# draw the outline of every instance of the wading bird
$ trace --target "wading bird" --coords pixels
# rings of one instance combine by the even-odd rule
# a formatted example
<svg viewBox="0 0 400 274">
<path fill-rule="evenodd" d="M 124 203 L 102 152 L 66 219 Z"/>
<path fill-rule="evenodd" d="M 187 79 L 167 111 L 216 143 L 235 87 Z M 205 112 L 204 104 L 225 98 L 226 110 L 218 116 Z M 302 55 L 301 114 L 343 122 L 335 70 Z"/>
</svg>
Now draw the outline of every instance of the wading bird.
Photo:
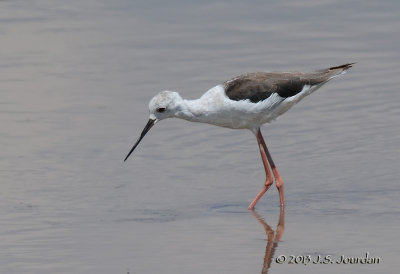
<svg viewBox="0 0 400 274">
<path fill-rule="evenodd" d="M 169 91 L 162 91 L 152 98 L 149 103 L 149 119 L 139 138 L 129 152 L 124 161 L 126 161 L 145 135 L 153 126 L 157 122 L 164 119 L 173 117 L 187 120 L 193 122 L 200 122 L 233 129 L 247 129 L 252 131 L 256 136 L 266 175 L 266 180 L 264 186 L 251 203 L 248 208 L 253 209 L 259 200 L 273 183 L 274 179 L 278 190 L 281 205 L 284 206 L 284 183 L 274 163 L 261 133 L 260 128 L 263 124 L 268 123 L 284 113 L 306 96 L 312 93 L 333 78 L 345 73 L 355 63 L 350 63 L 313 72 L 258 72 L 245 74 L 234 78 L 212 88 L 203 94 L 198 100 L 184 100 L 177 92 Z"/>
</svg>

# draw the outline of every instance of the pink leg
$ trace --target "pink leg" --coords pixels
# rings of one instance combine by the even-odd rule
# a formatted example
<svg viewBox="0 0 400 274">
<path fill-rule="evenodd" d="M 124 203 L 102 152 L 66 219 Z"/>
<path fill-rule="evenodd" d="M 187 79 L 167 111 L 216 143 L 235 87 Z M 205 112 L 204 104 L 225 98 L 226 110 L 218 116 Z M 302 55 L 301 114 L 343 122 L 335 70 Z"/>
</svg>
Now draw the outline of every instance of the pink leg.
<svg viewBox="0 0 400 274">
<path fill-rule="evenodd" d="M 270 170 L 269 169 L 269 165 L 270 165 L 275 178 L 276 185 L 279 193 L 281 207 L 284 205 L 284 184 L 282 179 L 274 163 L 266 145 L 262 135 L 260 129 L 259 129 L 256 136 L 259 146 L 260 151 L 264 166 L 266 174 L 266 180 L 265 184 L 263 188 L 257 195 L 250 205 L 249 205 L 248 209 L 253 209 L 258 201 L 260 199 L 273 183 L 273 178 Z"/>
<path fill-rule="evenodd" d="M 284 206 L 284 184 L 283 180 L 280 175 L 274 163 L 266 145 L 263 138 L 261 134 L 261 132 L 259 129 L 259 134 L 261 137 L 262 143 L 267 156 L 268 161 L 270 165 L 275 178 L 276 187 L 277 187 L 280 199 L 280 202 L 281 206 Z"/>
<path fill-rule="evenodd" d="M 262 136 L 260 131 L 259 129 L 256 138 L 257 136 L 257 139 L 261 156 L 265 170 L 266 174 L 266 180 L 264 186 L 260 191 L 255 198 L 251 203 L 248 208 L 249 210 L 254 209 L 254 208 L 256 204 L 269 188 L 273 183 L 273 177 L 270 170 L 267 158 L 268 158 L 268 156 L 265 149 L 266 147 Z"/>
</svg>

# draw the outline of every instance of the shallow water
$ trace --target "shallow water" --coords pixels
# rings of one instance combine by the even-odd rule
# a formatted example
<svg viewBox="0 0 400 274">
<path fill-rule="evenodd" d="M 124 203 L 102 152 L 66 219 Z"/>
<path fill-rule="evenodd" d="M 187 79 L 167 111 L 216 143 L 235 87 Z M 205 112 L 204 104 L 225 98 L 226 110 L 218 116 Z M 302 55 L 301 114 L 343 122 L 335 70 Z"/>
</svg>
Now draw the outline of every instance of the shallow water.
<svg viewBox="0 0 400 274">
<path fill-rule="evenodd" d="M 397 231 L 400 224 L 399 150 L 400 146 L 399 93 L 400 3 L 396 1 L 357 1 L 315 0 L 276 3 L 271 1 L 204 1 L 197 3 L 176 0 L 168 3 L 157 1 L 60 1 L 38 0 L 33 4 L 29 1 L 0 1 L 0 106 L 1 118 L 0 145 L 0 273 L 339 273 L 396 273 L 400 242 Z M 285 182 L 286 208 L 281 212 L 276 188 L 271 188 L 253 213 L 245 209 L 263 184 L 264 176 L 255 137 L 248 131 L 237 131 L 172 119 L 159 123 L 149 133 L 126 164 L 121 162 L 148 119 L 147 102 L 154 94 L 163 89 L 179 91 L 185 98 L 198 98 L 204 91 L 226 79 L 244 72 L 266 70 L 312 70 L 357 61 L 356 66 L 345 75 L 332 81 L 262 131 Z M 382 260 L 377 264 L 277 264 L 277 258 L 331 256 L 335 262 L 341 257 L 363 257 L 367 253 Z"/>
</svg>

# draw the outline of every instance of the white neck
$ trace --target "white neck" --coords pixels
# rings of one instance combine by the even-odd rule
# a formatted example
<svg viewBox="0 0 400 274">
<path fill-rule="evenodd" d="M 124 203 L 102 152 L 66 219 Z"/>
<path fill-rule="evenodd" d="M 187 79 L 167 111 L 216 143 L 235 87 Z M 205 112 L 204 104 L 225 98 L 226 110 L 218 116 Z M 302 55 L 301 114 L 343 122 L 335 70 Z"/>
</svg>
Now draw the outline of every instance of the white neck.
<svg viewBox="0 0 400 274">
<path fill-rule="evenodd" d="M 222 86 L 219 85 L 209 90 L 198 99 L 192 100 L 188 100 L 182 99 L 177 102 L 177 107 L 173 117 L 175 117 L 183 119 L 194 122 L 199 122 L 212 124 L 221 126 L 225 126 L 230 127 L 230 126 L 225 120 L 231 121 L 233 119 L 229 113 L 224 113 L 224 101 L 225 95 L 224 90 Z"/>
<path fill-rule="evenodd" d="M 183 119 L 190 121 L 197 122 L 202 122 L 204 121 L 204 117 L 207 116 L 208 109 L 205 106 L 200 97 L 200 99 L 193 100 L 189 100 L 183 99 L 179 102 L 179 106 L 178 110 L 175 114 L 174 116 L 178 118 Z"/>
</svg>

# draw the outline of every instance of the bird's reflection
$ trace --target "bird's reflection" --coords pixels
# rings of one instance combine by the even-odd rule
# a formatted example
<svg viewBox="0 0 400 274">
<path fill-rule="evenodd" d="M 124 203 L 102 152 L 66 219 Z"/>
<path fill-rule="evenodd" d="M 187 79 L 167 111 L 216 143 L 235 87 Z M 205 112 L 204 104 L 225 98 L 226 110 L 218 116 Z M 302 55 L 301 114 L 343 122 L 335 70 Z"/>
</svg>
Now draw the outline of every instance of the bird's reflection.
<svg viewBox="0 0 400 274">
<path fill-rule="evenodd" d="M 272 229 L 262 217 L 254 210 L 251 210 L 252 214 L 263 227 L 267 235 L 267 243 L 264 260 L 263 267 L 261 273 L 263 274 L 267 274 L 270 267 L 273 256 L 274 256 L 275 250 L 284 233 L 285 217 L 285 211 L 284 207 L 280 207 L 280 213 L 279 220 L 277 225 L 276 232 Z"/>
</svg>

